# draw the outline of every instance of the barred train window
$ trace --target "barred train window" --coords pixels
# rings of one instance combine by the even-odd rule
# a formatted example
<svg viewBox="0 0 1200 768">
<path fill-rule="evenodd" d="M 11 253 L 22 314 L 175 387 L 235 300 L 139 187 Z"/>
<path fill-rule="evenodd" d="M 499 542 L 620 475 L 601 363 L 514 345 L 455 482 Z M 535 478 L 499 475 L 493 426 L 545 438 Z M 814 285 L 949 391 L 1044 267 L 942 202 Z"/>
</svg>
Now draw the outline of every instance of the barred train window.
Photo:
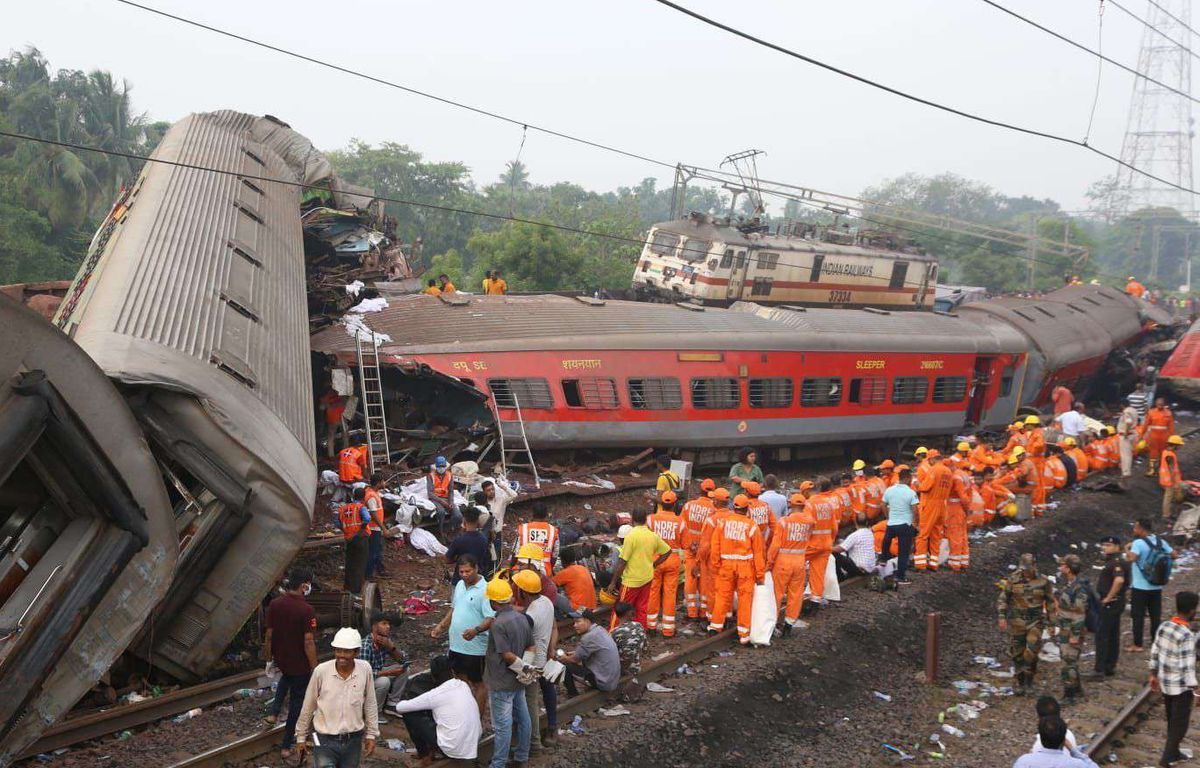
<svg viewBox="0 0 1200 768">
<path fill-rule="evenodd" d="M 920 404 L 925 402 L 928 392 L 928 379 L 924 377 L 897 377 L 893 380 L 892 399 L 892 404 Z"/>
<path fill-rule="evenodd" d="M 614 379 L 606 378 L 582 378 L 578 379 L 566 379 L 561 382 L 565 401 L 568 407 L 596 410 L 611 410 L 619 407 L 616 383 Z"/>
<path fill-rule="evenodd" d="M 967 388 L 967 376 L 953 376 L 951 377 L 939 377 L 935 380 L 933 394 L 933 403 L 949 403 L 960 402 L 965 399 Z"/>
<path fill-rule="evenodd" d="M 680 385 L 678 380 L 674 378 L 632 378 L 627 380 L 628 393 L 631 407 L 638 410 L 673 410 L 682 408 L 682 398 Z"/>
<path fill-rule="evenodd" d="M 673 256 L 676 248 L 681 240 L 680 236 L 667 232 L 659 231 L 654 234 L 650 244 L 650 251 L 661 256 Z"/>
<path fill-rule="evenodd" d="M 752 282 L 750 296 L 765 296 L 770 295 L 773 285 L 773 278 L 755 277 Z"/>
<path fill-rule="evenodd" d="M 753 408 L 782 408 L 791 406 L 793 399 L 793 381 L 789 378 L 780 377 L 776 378 L 749 379 L 749 405 Z"/>
<path fill-rule="evenodd" d="M 513 408 L 518 406 L 523 409 L 553 409 L 554 405 L 548 381 L 544 378 L 512 378 L 508 379 L 489 379 L 488 383 L 497 407 L 504 408 Z"/>
<path fill-rule="evenodd" d="M 841 379 L 836 377 L 803 378 L 801 389 L 801 405 L 805 407 L 825 407 L 836 406 L 840 404 L 842 395 Z"/>
<path fill-rule="evenodd" d="M 693 407 L 699 409 L 724 409 L 737 408 L 740 404 L 740 390 L 737 378 L 693 378 L 690 382 L 691 399 Z"/>
</svg>

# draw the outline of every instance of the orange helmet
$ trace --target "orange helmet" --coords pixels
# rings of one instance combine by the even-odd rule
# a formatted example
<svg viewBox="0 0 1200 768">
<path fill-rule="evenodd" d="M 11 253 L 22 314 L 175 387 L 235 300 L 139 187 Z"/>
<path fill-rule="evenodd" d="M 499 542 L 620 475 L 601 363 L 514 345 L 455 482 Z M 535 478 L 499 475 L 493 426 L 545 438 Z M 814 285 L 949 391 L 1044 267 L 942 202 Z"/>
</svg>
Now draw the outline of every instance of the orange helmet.
<svg viewBox="0 0 1200 768">
<path fill-rule="evenodd" d="M 886 459 L 878 465 L 878 469 L 892 469 L 896 466 L 894 462 L 890 459 Z"/>
<path fill-rule="evenodd" d="M 800 491 L 806 491 L 811 490 L 815 487 L 815 483 L 810 480 L 806 480 L 801 483 L 799 487 Z"/>
<path fill-rule="evenodd" d="M 734 497 L 733 506 L 737 509 L 746 509 L 749 505 L 750 499 L 744 494 L 739 494 Z"/>
<path fill-rule="evenodd" d="M 933 458 L 941 455 L 940 450 L 936 449 L 929 449 L 927 456 L 927 458 Z"/>
<path fill-rule="evenodd" d="M 715 500 L 724 502 L 729 500 L 730 494 L 728 489 L 724 487 L 718 487 L 711 492 L 710 496 Z"/>
<path fill-rule="evenodd" d="M 762 491 L 761 485 L 755 481 L 744 481 L 742 484 L 742 488 L 744 492 L 752 496 L 758 496 Z"/>
<path fill-rule="evenodd" d="M 677 499 L 677 494 L 671 490 L 662 491 L 661 498 L 662 505 L 670 505 L 676 503 Z"/>
<path fill-rule="evenodd" d="M 795 492 L 790 495 L 788 499 L 788 504 L 791 506 L 800 506 L 804 504 L 806 500 L 806 498 L 803 493 Z"/>
<path fill-rule="evenodd" d="M 706 478 L 701 482 L 700 487 L 701 491 L 707 492 L 712 491 L 717 487 L 713 479 L 710 478 Z"/>
</svg>

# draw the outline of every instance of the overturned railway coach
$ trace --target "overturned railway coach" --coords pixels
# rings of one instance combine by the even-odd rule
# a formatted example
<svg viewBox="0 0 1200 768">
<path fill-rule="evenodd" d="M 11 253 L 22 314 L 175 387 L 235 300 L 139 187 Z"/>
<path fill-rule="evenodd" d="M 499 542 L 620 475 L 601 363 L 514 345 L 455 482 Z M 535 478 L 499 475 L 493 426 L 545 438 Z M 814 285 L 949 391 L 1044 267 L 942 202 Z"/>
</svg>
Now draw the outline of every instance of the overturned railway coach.
<svg viewBox="0 0 1200 768">
<path fill-rule="evenodd" d="M 654 445 L 681 447 L 784 446 L 956 433 L 969 425 L 992 429 L 1008 423 L 1021 406 L 1045 404 L 1054 383 L 1067 381 L 1081 390 L 1104 371 L 1111 355 L 1140 337 L 1147 306 L 1112 289 L 1088 286 L 1063 290 L 1014 306 L 978 301 L 954 314 L 765 307 L 743 301 L 728 309 L 562 297 L 478 297 L 454 301 L 425 296 L 407 297 L 365 318 L 369 328 L 390 338 L 380 346 L 381 361 L 405 375 L 392 377 L 392 386 L 420 401 L 432 385 L 463 399 L 473 392 L 479 419 L 490 406 L 502 421 L 520 419 L 535 448 L 614 447 Z M 355 340 L 340 326 L 314 336 L 313 349 L 352 361 Z"/>
</svg>

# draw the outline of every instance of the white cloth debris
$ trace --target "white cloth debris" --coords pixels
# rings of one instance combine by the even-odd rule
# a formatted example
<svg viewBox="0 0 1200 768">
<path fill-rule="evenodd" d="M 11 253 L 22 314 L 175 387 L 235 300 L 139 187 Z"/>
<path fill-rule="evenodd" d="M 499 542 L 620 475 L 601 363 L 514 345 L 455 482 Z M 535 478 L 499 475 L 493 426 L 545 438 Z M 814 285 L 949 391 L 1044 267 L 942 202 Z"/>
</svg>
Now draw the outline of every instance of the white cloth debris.
<svg viewBox="0 0 1200 768">
<path fill-rule="evenodd" d="M 363 314 L 381 311 L 389 306 L 387 299 L 382 297 L 365 299 L 353 307 L 349 309 L 350 313 Z"/>
<path fill-rule="evenodd" d="M 778 619 L 772 575 L 769 571 L 765 576 L 763 585 L 755 585 L 750 622 L 750 642 L 757 646 L 769 646 Z"/>
<path fill-rule="evenodd" d="M 365 284 L 361 280 L 356 280 L 344 286 L 347 294 L 353 296 L 358 296 L 361 291 L 365 288 Z"/>
<path fill-rule="evenodd" d="M 605 708 L 601 707 L 598 711 L 604 716 L 611 717 L 631 714 L 630 710 L 622 705 L 618 705 L 611 708 Z"/>
<path fill-rule="evenodd" d="M 1024 526 L 1015 524 L 1006 526 L 998 530 L 997 533 L 1014 533 L 1023 531 L 1025 528 Z"/>
<path fill-rule="evenodd" d="M 409 540 L 413 547 L 418 549 L 431 556 L 438 557 L 444 556 L 449 549 L 439 542 L 434 534 L 421 528 L 416 528 L 411 531 L 409 535 Z"/>
<path fill-rule="evenodd" d="M 362 315 L 354 314 L 347 314 L 342 319 L 342 323 L 351 337 L 361 337 L 372 340 L 377 347 L 384 343 L 388 343 L 392 341 L 391 337 L 387 334 L 375 333 L 365 324 Z"/>
<path fill-rule="evenodd" d="M 656 682 L 651 682 L 646 685 L 646 691 L 657 693 L 665 693 L 674 692 L 675 689 L 666 687 Z"/>
</svg>

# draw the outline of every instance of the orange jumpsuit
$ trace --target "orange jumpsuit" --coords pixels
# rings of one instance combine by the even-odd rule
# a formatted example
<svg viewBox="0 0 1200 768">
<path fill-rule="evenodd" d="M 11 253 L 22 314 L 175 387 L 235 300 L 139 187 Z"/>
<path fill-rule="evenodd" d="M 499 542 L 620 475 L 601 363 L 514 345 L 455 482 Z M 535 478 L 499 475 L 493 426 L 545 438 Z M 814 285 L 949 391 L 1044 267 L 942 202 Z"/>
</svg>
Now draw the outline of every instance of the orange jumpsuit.
<svg viewBox="0 0 1200 768">
<path fill-rule="evenodd" d="M 1129 295 L 1140 298 L 1144 296 L 1146 290 L 1145 286 L 1136 280 L 1130 280 L 1127 284 L 1124 290 Z"/>
<path fill-rule="evenodd" d="M 1109 448 L 1110 445 L 1107 438 L 1101 438 L 1091 442 L 1085 447 L 1085 451 L 1088 455 L 1089 463 L 1089 469 L 1094 472 L 1104 471 L 1112 465 Z"/>
<path fill-rule="evenodd" d="M 853 500 L 850 486 L 840 486 L 832 489 L 829 493 L 837 498 L 838 506 L 837 516 L 835 518 L 835 532 L 838 525 L 851 519 L 853 515 Z"/>
<path fill-rule="evenodd" d="M 764 547 L 769 545 L 771 537 L 778 525 L 778 520 L 774 512 L 767 503 L 758 498 L 751 498 L 747 512 L 748 516 L 758 525 L 763 539 Z"/>
<path fill-rule="evenodd" d="M 658 626 L 661 612 L 661 629 L 663 637 L 673 637 L 675 633 L 676 608 L 679 579 L 679 572 L 683 558 L 683 542 L 686 523 L 683 517 L 663 510 L 647 517 L 647 527 L 659 536 L 673 550 L 666 560 L 655 568 L 647 609 L 647 630 L 655 630 Z"/>
<path fill-rule="evenodd" d="M 869 479 L 864 476 L 860 475 L 853 479 L 849 488 L 851 496 L 851 505 L 854 515 L 867 515 L 866 498 L 867 490 L 869 483 Z"/>
<path fill-rule="evenodd" d="M 863 490 L 864 500 L 864 508 L 868 521 L 872 521 L 878 519 L 882 513 L 882 497 L 888 486 L 886 481 L 880 477 L 868 478 Z"/>
<path fill-rule="evenodd" d="M 1036 427 L 1027 433 L 1026 446 L 1028 456 L 1035 466 L 1037 482 L 1031 499 L 1033 515 L 1038 518 L 1044 514 L 1047 497 L 1047 490 L 1042 477 L 1042 471 L 1045 458 L 1046 445 L 1044 431 L 1041 427 Z"/>
<path fill-rule="evenodd" d="M 871 529 L 874 537 L 874 546 L 877 555 L 882 553 L 882 545 L 886 532 L 887 524 L 887 520 L 882 520 L 873 525 Z M 894 537 L 889 547 L 889 557 L 894 557 L 898 555 L 899 545 L 899 541 L 898 537 Z"/>
<path fill-rule="evenodd" d="M 350 446 L 338 452 L 338 471 L 339 479 L 344 483 L 350 483 L 364 480 L 364 471 L 366 467 L 368 454 L 366 446 Z"/>
<path fill-rule="evenodd" d="M 973 483 L 969 474 L 961 470 L 952 471 L 952 485 L 945 509 L 945 536 L 949 541 L 950 552 L 948 562 L 949 567 L 955 571 L 965 570 L 969 565 L 969 546 L 967 534 L 967 508 L 974 494 Z"/>
<path fill-rule="evenodd" d="M 841 503 L 834 492 L 825 493 L 819 493 L 806 500 L 805 511 L 813 520 L 813 528 L 809 538 L 806 556 L 809 574 L 810 599 L 815 602 L 822 602 L 827 566 L 834 542 L 838 525 L 838 516 Z"/>
<path fill-rule="evenodd" d="M 1076 482 L 1080 482 L 1085 479 L 1090 472 L 1090 464 L 1087 456 L 1082 449 L 1076 446 L 1064 452 L 1071 457 L 1076 466 L 1076 471 L 1075 476 Z"/>
<path fill-rule="evenodd" d="M 1047 491 L 1057 490 L 1065 487 L 1067 476 L 1065 467 L 1058 456 L 1048 456 L 1044 462 L 1042 472 L 1043 484 Z"/>
<path fill-rule="evenodd" d="M 722 521 L 733 512 L 726 507 L 718 507 L 714 504 L 714 511 L 705 522 L 701 533 L 697 556 L 700 568 L 701 610 L 711 619 L 716 597 L 716 570 L 712 565 L 712 559 L 711 555 L 713 540 Z"/>
<path fill-rule="evenodd" d="M 999 511 L 1001 506 L 1007 503 L 1015 495 L 998 480 L 994 479 L 979 486 L 979 492 L 983 502 L 983 514 L 976 524 L 985 525 L 991 522 Z"/>
<path fill-rule="evenodd" d="M 768 550 L 766 567 L 772 572 L 777 612 L 784 594 L 786 594 L 786 622 L 794 627 L 799 621 L 804 595 L 806 579 L 806 553 L 815 520 L 807 511 L 794 509 L 780 521 L 779 528 Z"/>
<path fill-rule="evenodd" d="M 705 567 L 699 557 L 699 547 L 704 524 L 714 511 L 713 501 L 704 495 L 685 504 L 681 514 L 685 523 L 683 538 L 685 577 L 684 584 L 687 613 L 689 618 L 699 618 L 703 605 L 700 575 L 696 573 L 698 565 L 702 573 Z"/>
<path fill-rule="evenodd" d="M 953 474 L 949 468 L 940 462 L 930 466 L 925 476 L 924 482 L 916 489 L 922 493 L 922 505 L 919 512 L 919 529 L 914 548 L 914 565 L 919 570 L 937 570 L 941 539 L 943 538 L 946 516 L 946 503 L 951 494 L 953 483 Z"/>
<path fill-rule="evenodd" d="M 1153 465 L 1158 462 L 1162 452 L 1166 446 L 1168 437 L 1175 432 L 1173 413 L 1167 408 L 1151 407 L 1147 413 L 1144 425 L 1144 437 L 1147 443 L 1150 461 Z"/>
<path fill-rule="evenodd" d="M 1182 476 L 1175 449 L 1171 447 L 1166 447 L 1161 454 L 1161 463 L 1158 470 L 1158 477 L 1159 485 L 1163 489 L 1162 514 L 1163 518 L 1169 518 L 1173 515 L 1175 502 L 1178 493 L 1177 489 L 1182 486 Z"/>
<path fill-rule="evenodd" d="M 980 471 L 987 466 L 996 467 L 1001 464 L 1001 458 L 991 451 L 986 444 L 981 443 L 972 450 L 970 456 L 973 471 Z"/>
<path fill-rule="evenodd" d="M 710 564 L 716 573 L 715 584 L 716 597 L 708 629 L 718 631 L 722 629 L 732 606 L 734 591 L 739 596 L 736 621 L 739 640 L 742 644 L 750 644 L 750 623 L 755 585 L 765 577 L 765 560 L 762 538 L 754 521 L 736 511 L 731 511 L 717 526 L 712 537 Z"/>
</svg>

